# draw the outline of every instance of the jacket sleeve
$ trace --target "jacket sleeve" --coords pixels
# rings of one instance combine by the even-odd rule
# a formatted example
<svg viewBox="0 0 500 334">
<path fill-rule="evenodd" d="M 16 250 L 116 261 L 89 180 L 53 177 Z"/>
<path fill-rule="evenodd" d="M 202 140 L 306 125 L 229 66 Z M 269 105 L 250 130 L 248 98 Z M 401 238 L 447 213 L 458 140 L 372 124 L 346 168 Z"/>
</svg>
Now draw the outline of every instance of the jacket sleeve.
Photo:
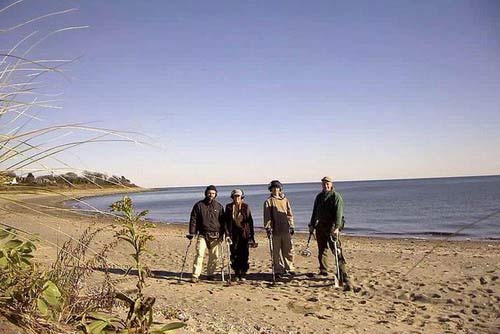
<svg viewBox="0 0 500 334">
<path fill-rule="evenodd" d="M 197 230 L 197 222 L 198 214 L 198 209 L 197 205 L 194 205 L 192 210 L 191 212 L 189 226 L 189 234 L 193 235 L 196 234 Z"/>
<path fill-rule="evenodd" d="M 250 231 L 250 239 L 253 240 L 254 240 L 254 224 L 253 219 L 250 208 L 249 206 L 247 209 L 248 222 Z"/>
<path fill-rule="evenodd" d="M 344 210 L 344 202 L 342 196 L 339 194 L 337 194 L 335 198 L 336 216 L 335 224 L 334 228 L 336 229 L 340 227 L 342 223 L 342 219 Z"/>
<path fill-rule="evenodd" d="M 267 199 L 264 203 L 263 211 L 263 215 L 264 221 L 263 219 L 264 224 L 264 228 L 266 228 L 267 229 L 272 227 L 271 214 L 272 206 L 269 205 L 269 201 Z"/>
<path fill-rule="evenodd" d="M 317 220 L 317 212 L 318 200 L 318 196 L 316 196 L 313 207 L 313 209 L 309 226 L 316 226 Z"/>
<path fill-rule="evenodd" d="M 232 238 L 232 218 L 230 214 L 229 205 L 230 204 L 228 204 L 225 209 L 224 218 L 225 216 L 225 223 L 226 229 L 228 233 L 228 236 Z"/>
<path fill-rule="evenodd" d="M 220 206 L 219 217 L 218 216 L 220 227 L 221 225 L 221 234 L 222 232 L 225 236 L 229 236 L 228 224 L 227 221 L 224 208 L 221 204 Z"/>
<path fill-rule="evenodd" d="M 290 202 L 287 198 L 287 218 L 290 228 L 294 228 L 294 218 Z"/>
</svg>

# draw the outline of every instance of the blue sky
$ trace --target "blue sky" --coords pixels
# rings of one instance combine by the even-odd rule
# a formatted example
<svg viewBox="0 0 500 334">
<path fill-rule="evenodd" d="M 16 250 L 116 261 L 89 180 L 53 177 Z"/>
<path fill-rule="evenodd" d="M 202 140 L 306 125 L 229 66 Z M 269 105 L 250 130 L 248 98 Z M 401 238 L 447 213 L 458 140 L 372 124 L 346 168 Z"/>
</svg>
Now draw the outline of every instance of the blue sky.
<svg viewBox="0 0 500 334">
<path fill-rule="evenodd" d="M 203 1 L 40 1 L 23 2 L 1 20 L 2 26 L 49 11 L 77 7 L 78 11 L 12 32 L 19 36 L 35 28 L 44 31 L 71 25 L 90 25 L 88 29 L 52 36 L 35 56 L 83 57 L 66 67 L 71 81 L 53 79 L 48 89 L 63 93 L 60 112 L 44 111 L 44 124 L 71 122 L 92 122 L 103 127 L 147 133 L 160 148 L 125 144 L 90 145 L 63 156 L 72 165 L 126 176 L 144 186 L 263 183 L 276 178 L 287 182 L 316 181 L 326 174 L 344 180 L 499 174 L 500 168 L 500 6 L 497 1 Z"/>
</svg>

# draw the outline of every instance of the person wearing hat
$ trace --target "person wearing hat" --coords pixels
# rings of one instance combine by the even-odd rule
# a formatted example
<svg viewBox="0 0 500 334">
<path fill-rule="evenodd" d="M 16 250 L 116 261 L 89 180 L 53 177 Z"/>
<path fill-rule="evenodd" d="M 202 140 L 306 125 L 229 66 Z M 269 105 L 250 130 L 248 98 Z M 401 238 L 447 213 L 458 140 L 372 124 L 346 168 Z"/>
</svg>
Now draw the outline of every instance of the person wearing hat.
<svg viewBox="0 0 500 334">
<path fill-rule="evenodd" d="M 235 273 L 237 280 L 244 281 L 247 272 L 249 268 L 249 264 L 248 260 L 249 256 L 249 244 L 255 244 L 254 237 L 254 231 L 253 220 L 249 205 L 244 202 L 244 192 L 240 189 L 234 189 L 231 194 L 232 203 L 227 204 L 225 209 L 228 231 L 232 241 L 230 248 L 231 256 L 231 265 Z"/>
<path fill-rule="evenodd" d="M 269 236 L 272 235 L 273 257 L 274 272 L 278 278 L 284 275 L 295 275 L 295 270 L 293 260 L 293 253 L 292 236 L 294 233 L 294 219 L 290 202 L 283 192 L 283 185 L 277 180 L 272 180 L 268 187 L 270 194 L 269 198 L 264 203 L 264 226 Z"/>
<path fill-rule="evenodd" d="M 220 257 L 220 253 L 221 243 L 225 235 L 227 236 L 227 229 L 225 223 L 224 209 L 220 203 L 216 201 L 217 193 L 217 188 L 213 185 L 209 185 L 204 192 L 205 198 L 194 205 L 190 216 L 189 233 L 186 237 L 190 240 L 197 235 L 196 254 L 193 266 L 192 283 L 198 282 L 203 266 L 203 259 L 208 248 L 208 255 L 207 276 L 209 280 L 213 280 L 215 271 Z"/>
<path fill-rule="evenodd" d="M 309 226 L 310 233 L 314 233 L 315 229 L 318 248 L 318 257 L 320 270 L 319 274 L 327 277 L 332 268 L 330 257 L 330 252 L 334 247 L 332 239 L 337 241 L 338 247 L 341 251 L 339 236 L 344 224 L 344 218 L 343 214 L 344 208 L 344 202 L 340 193 L 334 190 L 333 180 L 330 176 L 326 176 L 321 179 L 323 191 L 316 196 L 314 203 L 313 210 Z M 339 259 L 340 283 L 344 285 L 344 290 L 350 291 L 352 288 L 345 266 L 346 262 L 342 252 L 340 252 Z"/>
</svg>

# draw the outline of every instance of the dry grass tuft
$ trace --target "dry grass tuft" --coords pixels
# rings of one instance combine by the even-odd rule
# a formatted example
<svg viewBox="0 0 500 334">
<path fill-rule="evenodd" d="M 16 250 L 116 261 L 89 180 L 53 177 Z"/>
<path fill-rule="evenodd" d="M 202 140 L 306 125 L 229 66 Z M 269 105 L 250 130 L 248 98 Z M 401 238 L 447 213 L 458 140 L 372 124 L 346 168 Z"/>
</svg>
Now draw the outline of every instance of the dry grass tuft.
<svg viewBox="0 0 500 334">
<path fill-rule="evenodd" d="M 33 31 L 25 35 L 14 36 L 12 44 L 8 50 L 0 51 L 0 199 L 10 205 L 0 207 L 0 212 L 21 215 L 26 212 L 56 217 L 57 208 L 45 207 L 14 198 L 14 192 L 42 194 L 49 192 L 57 193 L 57 189 L 21 185 L 13 186 L 5 184 L 13 174 L 23 176 L 33 173 L 51 174 L 79 170 L 66 163 L 61 157 L 62 153 L 86 144 L 97 143 L 123 142 L 150 145 L 138 137 L 147 138 L 141 134 L 96 127 L 81 123 L 40 126 L 41 114 L 44 110 L 60 109 L 57 98 L 58 94 L 46 94 L 47 82 L 52 75 L 68 79 L 64 67 L 77 59 L 37 59 L 32 56 L 37 48 L 41 47 L 45 41 L 57 35 L 87 28 L 85 26 L 70 26 L 43 33 Z M 29 231 L 22 231 L 2 223 L 0 228 L 7 241 L 0 243 L 1 257 L 0 283 L 3 289 L 0 293 L 0 312 L 29 332 L 36 333 L 64 333 L 75 332 L 75 327 L 87 313 L 97 310 L 110 310 L 113 305 L 113 296 L 118 290 L 114 288 L 108 273 L 109 264 L 106 260 L 107 255 L 116 245 L 119 239 L 96 250 L 93 240 L 104 228 L 90 225 L 79 238 L 74 238 L 56 229 L 54 232 L 68 239 L 61 247 L 47 240 L 30 241 L 34 238 Z M 2 17 L 13 14 L 19 5 L 29 6 L 29 1 L 19 0 L 0 7 L 0 34 L 15 34 L 34 23 L 48 20 L 52 23 L 60 16 L 75 11 L 73 8 L 44 13 L 6 27 L 2 26 Z M 39 267 L 31 259 L 31 253 L 39 241 L 57 249 L 58 255 L 50 268 Z M 19 259 L 7 257 L 13 246 L 20 247 L 29 241 L 33 243 L 33 248 L 28 254 L 16 248 Z M 94 207 L 81 213 L 98 212 Z M 68 177 L 67 184 L 74 185 Z M 116 185 L 125 186 L 118 181 Z"/>
</svg>

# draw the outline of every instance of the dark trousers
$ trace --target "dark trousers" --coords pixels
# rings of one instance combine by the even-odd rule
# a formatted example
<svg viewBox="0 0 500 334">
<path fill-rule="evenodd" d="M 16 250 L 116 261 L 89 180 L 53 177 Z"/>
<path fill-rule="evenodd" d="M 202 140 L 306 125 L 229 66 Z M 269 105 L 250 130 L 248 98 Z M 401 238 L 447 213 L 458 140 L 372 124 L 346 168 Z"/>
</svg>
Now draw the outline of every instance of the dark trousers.
<svg viewBox="0 0 500 334">
<path fill-rule="evenodd" d="M 318 259 L 321 272 L 331 272 L 335 266 L 331 263 L 335 261 L 334 250 L 334 246 L 333 242 L 331 238 L 330 228 L 318 228 L 316 231 L 316 236 L 318 248 Z M 340 239 L 337 239 L 337 247 L 340 251 L 338 256 L 340 276 L 342 277 L 338 278 L 343 282 L 350 281 L 346 269 L 346 262 L 342 250 Z"/>
<path fill-rule="evenodd" d="M 237 238 L 230 247 L 231 255 L 231 266 L 235 272 L 236 276 L 241 276 L 245 275 L 249 268 L 249 262 L 248 264 L 249 254 L 249 247 L 248 240 L 244 238 Z"/>
</svg>

